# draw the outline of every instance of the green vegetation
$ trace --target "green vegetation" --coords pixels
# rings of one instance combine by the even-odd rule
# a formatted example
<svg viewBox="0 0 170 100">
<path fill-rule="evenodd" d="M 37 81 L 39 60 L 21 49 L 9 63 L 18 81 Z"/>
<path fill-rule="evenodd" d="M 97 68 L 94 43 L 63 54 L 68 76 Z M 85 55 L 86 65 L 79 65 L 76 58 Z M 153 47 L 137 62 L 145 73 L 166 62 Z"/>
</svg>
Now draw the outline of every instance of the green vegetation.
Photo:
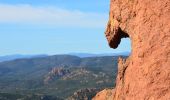
<svg viewBox="0 0 170 100">
<path fill-rule="evenodd" d="M 28 100 L 40 100 L 38 99 L 41 98 L 45 97 L 48 99 L 40 99 L 41 100 L 60 100 L 55 98 L 66 98 L 74 94 L 75 91 L 82 89 L 89 88 L 93 88 L 102 89 L 108 87 L 113 87 L 115 81 L 117 69 L 117 61 L 118 57 L 108 56 L 102 57 L 80 58 L 75 56 L 65 55 L 57 55 L 55 56 L 51 56 L 39 58 L 25 59 L 20 59 L 11 61 L 3 62 L 0 63 L 0 92 L 1 92 L 0 96 L 0 100 L 15 100 L 16 97 L 19 100 L 27 100 L 28 97 L 32 98 Z M 54 68 L 63 68 L 63 70 L 66 70 L 70 73 L 67 73 L 60 75 L 60 77 L 53 75 L 52 79 L 50 79 L 46 85 L 44 81 L 49 74 Z M 9 99 L 12 98 L 14 99 Z"/>
<path fill-rule="evenodd" d="M 42 95 L 26 95 L 16 94 L 4 93 L 0 93 L 0 100 L 64 100 L 62 99 L 57 97 Z"/>
</svg>

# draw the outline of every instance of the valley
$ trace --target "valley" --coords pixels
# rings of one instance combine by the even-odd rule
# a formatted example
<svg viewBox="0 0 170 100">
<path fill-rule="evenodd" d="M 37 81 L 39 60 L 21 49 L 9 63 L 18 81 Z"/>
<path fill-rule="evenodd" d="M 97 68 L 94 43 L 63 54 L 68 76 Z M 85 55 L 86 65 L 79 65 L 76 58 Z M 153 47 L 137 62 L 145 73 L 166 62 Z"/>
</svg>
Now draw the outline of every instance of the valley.
<svg viewBox="0 0 170 100">
<path fill-rule="evenodd" d="M 24 59 L 18 59 L 10 61 L 1 62 L 0 65 L 0 93 L 1 91 L 0 97 L 2 98 L 6 98 L 4 94 L 12 95 L 12 96 L 16 95 L 17 99 L 23 97 L 23 100 L 27 100 L 28 97 L 36 96 L 37 98 L 41 97 L 43 98 L 47 97 L 51 99 L 42 99 L 45 100 L 55 100 L 56 98 L 72 100 L 74 97 L 74 100 L 78 99 L 79 98 L 91 98 L 99 91 L 105 88 L 109 88 L 113 86 L 115 84 L 115 80 L 117 72 L 117 62 L 118 56 L 109 56 L 93 57 L 89 57 L 81 58 L 76 56 L 66 55 L 53 55 L 55 56 L 50 56 L 34 58 Z M 7 98 L 3 100 L 11 100 Z M 126 58 L 125 55 L 124 58 Z M 9 97 L 11 96 L 6 96 Z"/>
</svg>

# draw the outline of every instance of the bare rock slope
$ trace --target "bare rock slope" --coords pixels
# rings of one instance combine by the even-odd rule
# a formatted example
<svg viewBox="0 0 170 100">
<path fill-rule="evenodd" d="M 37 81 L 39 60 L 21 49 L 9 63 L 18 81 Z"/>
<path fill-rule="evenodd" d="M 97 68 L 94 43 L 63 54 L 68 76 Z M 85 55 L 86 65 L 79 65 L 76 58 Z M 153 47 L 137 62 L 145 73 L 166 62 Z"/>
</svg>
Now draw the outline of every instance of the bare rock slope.
<svg viewBox="0 0 170 100">
<path fill-rule="evenodd" d="M 112 90 L 112 94 L 109 99 L 104 99 L 107 100 L 170 100 L 170 0 L 111 0 L 110 11 L 110 16 L 105 34 L 109 44 L 111 48 L 117 48 L 120 42 L 121 42 L 121 38 L 128 37 L 131 39 L 132 50 L 131 54 L 129 58 L 125 60 L 120 58 L 118 63 L 118 73 L 117 77 L 116 86 L 114 90 Z M 104 100 L 97 97 L 102 97 L 102 93 L 98 93 L 94 99 L 95 100 Z"/>
</svg>

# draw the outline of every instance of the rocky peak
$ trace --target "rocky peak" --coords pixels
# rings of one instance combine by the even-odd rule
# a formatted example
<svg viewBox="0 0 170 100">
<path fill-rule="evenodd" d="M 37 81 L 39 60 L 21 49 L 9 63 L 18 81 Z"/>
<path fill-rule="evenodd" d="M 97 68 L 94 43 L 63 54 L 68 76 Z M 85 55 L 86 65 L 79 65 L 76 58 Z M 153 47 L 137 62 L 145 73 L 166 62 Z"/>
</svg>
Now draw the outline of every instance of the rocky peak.
<svg viewBox="0 0 170 100">
<path fill-rule="evenodd" d="M 45 84 L 49 84 L 47 83 L 57 77 L 59 78 L 64 76 L 65 75 L 69 74 L 70 72 L 70 70 L 63 67 L 54 67 L 45 77 L 44 82 Z"/>
</svg>

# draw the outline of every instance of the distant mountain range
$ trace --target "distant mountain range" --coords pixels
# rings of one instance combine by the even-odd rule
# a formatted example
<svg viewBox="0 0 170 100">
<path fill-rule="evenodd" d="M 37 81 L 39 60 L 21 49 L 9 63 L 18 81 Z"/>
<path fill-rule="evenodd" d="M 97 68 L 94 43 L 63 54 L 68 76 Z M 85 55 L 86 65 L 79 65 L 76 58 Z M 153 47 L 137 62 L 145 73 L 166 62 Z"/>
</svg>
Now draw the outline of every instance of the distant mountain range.
<svg viewBox="0 0 170 100">
<path fill-rule="evenodd" d="M 109 56 L 129 56 L 130 52 L 122 52 L 118 53 L 103 53 L 99 54 L 85 53 L 68 53 L 68 55 L 71 55 L 76 56 L 81 58 L 90 57 L 94 57 Z M 0 62 L 7 61 L 16 60 L 17 59 L 30 58 L 34 58 L 45 57 L 50 56 L 45 54 L 37 55 L 27 55 L 15 54 L 13 55 L 0 56 Z"/>
<path fill-rule="evenodd" d="M 45 57 L 49 55 L 23 55 L 19 54 L 16 54 L 12 55 L 0 56 L 0 62 L 7 61 L 9 61 L 17 59 L 30 58 L 32 58 Z"/>
<path fill-rule="evenodd" d="M 103 53 L 99 54 L 85 53 L 69 53 L 69 55 L 77 56 L 82 58 L 87 57 L 95 57 L 108 56 L 129 56 L 130 54 L 130 52 L 121 52 L 117 53 Z"/>
<path fill-rule="evenodd" d="M 39 98 L 44 97 L 49 98 L 51 99 L 42 99 L 45 100 L 61 100 L 59 99 L 54 99 L 59 97 L 60 98 L 64 100 L 66 100 L 66 98 L 71 98 L 69 99 L 67 100 L 85 100 L 83 99 L 78 99 L 80 98 L 84 98 L 88 97 L 89 99 L 87 100 L 91 100 L 91 97 L 94 96 L 97 91 L 106 88 L 112 87 L 115 82 L 117 70 L 117 62 L 118 56 L 111 56 L 93 57 L 89 57 L 81 58 L 76 56 L 68 55 L 62 55 L 46 56 L 42 55 L 44 56 L 37 56 L 39 58 L 34 58 L 35 56 L 30 56 L 33 57 L 33 58 L 29 58 L 29 55 L 25 58 L 16 59 L 11 61 L 8 61 L 0 62 L 0 100 L 11 100 L 10 97 L 15 98 L 17 98 L 13 100 L 35 100 L 31 98 Z M 20 99 L 22 98 L 26 98 L 28 97 L 30 99 Z M 41 99 L 34 99 L 37 100 L 43 100 Z M 123 57 L 126 58 L 126 56 Z"/>
</svg>

